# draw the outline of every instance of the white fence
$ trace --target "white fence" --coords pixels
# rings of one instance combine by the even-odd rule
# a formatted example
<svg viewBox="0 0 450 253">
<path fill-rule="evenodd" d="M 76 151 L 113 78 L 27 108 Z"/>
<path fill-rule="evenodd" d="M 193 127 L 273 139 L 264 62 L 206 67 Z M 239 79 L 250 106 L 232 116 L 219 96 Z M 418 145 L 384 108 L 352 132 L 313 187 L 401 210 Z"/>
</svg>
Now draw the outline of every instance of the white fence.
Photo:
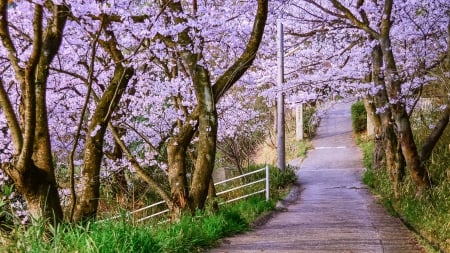
<svg viewBox="0 0 450 253">
<path fill-rule="evenodd" d="M 240 196 L 236 196 L 219 203 L 221 205 L 237 201 L 243 199 L 247 198 L 254 195 L 265 193 L 266 202 L 270 199 L 270 179 L 269 166 L 266 165 L 266 167 L 235 177 L 218 182 L 214 184 L 217 187 L 221 185 L 230 184 L 234 186 L 232 188 L 228 188 L 216 193 L 217 197 L 223 196 L 229 194 L 238 190 L 242 190 L 256 184 L 264 182 L 264 187 L 258 188 L 252 192 Z M 138 214 L 161 205 L 166 205 L 165 201 L 161 201 L 145 207 L 140 208 L 136 210 L 128 212 L 122 215 L 118 215 L 107 219 L 102 221 L 117 219 L 122 217 L 126 218 L 126 220 L 137 223 L 161 216 L 165 214 L 169 213 L 169 209 L 165 209 L 160 211 L 155 212 L 139 218 L 135 218 Z M 265 172 L 265 176 L 250 182 L 247 182 L 237 186 L 235 182 L 238 180 L 245 182 L 241 179 L 247 178 L 248 176 L 256 174 L 261 172 Z"/>
</svg>

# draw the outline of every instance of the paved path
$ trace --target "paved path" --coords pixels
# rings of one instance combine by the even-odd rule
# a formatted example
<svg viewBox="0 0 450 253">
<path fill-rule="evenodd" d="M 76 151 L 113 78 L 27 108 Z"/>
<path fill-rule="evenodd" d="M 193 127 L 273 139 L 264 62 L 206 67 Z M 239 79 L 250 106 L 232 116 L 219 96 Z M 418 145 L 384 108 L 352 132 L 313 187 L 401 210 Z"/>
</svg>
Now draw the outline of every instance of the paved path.
<svg viewBox="0 0 450 253">
<path fill-rule="evenodd" d="M 422 252 L 413 236 L 398 219 L 392 217 L 374 199 L 360 181 L 362 170 L 361 153 L 352 140 L 350 113 L 350 103 L 340 103 L 331 107 L 321 124 L 313 141 L 314 150 L 310 150 L 298 173 L 299 180 L 302 190 L 301 194 L 289 205 L 287 211 L 278 213 L 267 223 L 251 232 L 222 240 L 222 246 L 209 252 L 305 252 L 309 253 L 322 252 L 326 253 L 337 252 L 353 253 L 390 252 L 406 253 Z"/>
</svg>

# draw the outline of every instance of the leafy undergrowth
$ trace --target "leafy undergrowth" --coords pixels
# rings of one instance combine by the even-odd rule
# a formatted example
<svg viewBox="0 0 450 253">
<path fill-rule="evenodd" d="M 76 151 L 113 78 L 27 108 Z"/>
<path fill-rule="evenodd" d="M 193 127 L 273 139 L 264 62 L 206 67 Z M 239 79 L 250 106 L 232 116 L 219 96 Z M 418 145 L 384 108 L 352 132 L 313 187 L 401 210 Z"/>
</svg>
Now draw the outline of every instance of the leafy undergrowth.
<svg viewBox="0 0 450 253">
<path fill-rule="evenodd" d="M 410 179 L 409 175 L 406 175 L 405 181 L 402 186 L 400 199 L 395 200 L 387 171 L 384 169 L 375 170 L 371 169 L 371 159 L 373 152 L 373 143 L 363 141 L 360 145 L 363 151 L 365 164 L 367 169 L 363 177 L 364 183 L 369 186 L 373 193 L 379 196 L 381 201 L 390 213 L 401 218 L 404 222 L 436 248 L 445 252 L 450 252 L 450 201 L 448 197 L 450 194 L 450 185 L 448 181 L 443 178 L 431 188 L 428 192 L 424 193 L 421 197 L 417 197 L 413 184 Z M 433 166 L 429 166 L 430 174 L 433 173 Z M 434 252 L 431 248 L 429 252 Z M 435 158 L 438 158 L 436 153 Z"/>
<path fill-rule="evenodd" d="M 249 230 L 251 222 L 261 215 L 274 209 L 274 202 L 268 202 L 259 196 L 235 204 L 222 207 L 218 213 L 199 213 L 195 216 L 185 215 L 179 222 L 154 225 L 149 224 L 135 225 L 118 221 L 110 221 L 98 223 L 91 223 L 84 226 L 62 225 L 52 228 L 47 231 L 41 226 L 31 226 L 26 229 L 18 229 L 7 244 L 0 245 L 0 252 L 72 252 L 83 253 L 100 252 L 104 253 L 115 252 L 199 252 L 205 248 L 215 246 L 220 238 Z"/>
</svg>

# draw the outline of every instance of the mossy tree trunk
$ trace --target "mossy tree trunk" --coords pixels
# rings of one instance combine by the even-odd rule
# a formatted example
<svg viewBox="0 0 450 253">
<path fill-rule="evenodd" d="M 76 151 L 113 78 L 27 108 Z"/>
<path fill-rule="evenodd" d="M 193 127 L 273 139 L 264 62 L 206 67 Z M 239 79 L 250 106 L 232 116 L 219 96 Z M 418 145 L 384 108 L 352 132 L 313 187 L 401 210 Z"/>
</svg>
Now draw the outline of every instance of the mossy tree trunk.
<svg viewBox="0 0 450 253">
<path fill-rule="evenodd" d="M 114 33 L 108 29 L 108 21 L 103 21 L 106 23 L 104 31 L 107 35 L 108 41 L 99 41 L 100 45 L 109 53 L 115 64 L 114 74 L 109 84 L 100 98 L 98 99 L 97 104 L 89 125 L 83 155 L 83 168 L 81 173 L 80 194 L 77 198 L 76 207 L 73 216 L 73 221 L 78 222 L 91 219 L 96 217 L 100 194 L 100 169 L 103 156 L 103 150 L 104 136 L 112 115 L 117 107 L 124 92 L 135 71 L 130 67 L 126 67 L 122 64 L 124 57 L 118 48 L 118 44 Z"/>
<path fill-rule="evenodd" d="M 392 115 L 396 128 L 396 134 L 408 169 L 412 179 L 416 186 L 419 194 L 424 190 L 430 188 L 430 183 L 426 169 L 420 159 L 414 139 L 409 118 L 404 100 L 401 96 L 402 92 L 401 87 L 402 82 L 398 71 L 392 49 L 390 36 L 391 22 L 391 17 L 393 2 L 392 0 L 386 0 L 384 5 L 383 16 L 380 29 L 380 34 L 378 40 L 382 51 L 384 66 L 384 75 L 386 88 L 390 102 L 392 103 L 389 103 Z"/>
<path fill-rule="evenodd" d="M 377 88 L 378 86 L 378 91 L 374 96 L 374 106 L 380 110 L 377 114 L 380 121 L 377 144 L 381 146 L 376 147 L 383 150 L 385 159 L 385 164 L 393 186 L 394 195 L 398 197 L 400 193 L 400 186 L 405 174 L 405 168 L 404 159 L 399 145 L 397 141 L 397 137 L 393 127 L 394 125 L 391 119 L 392 117 L 390 110 L 387 106 L 389 104 L 388 100 L 387 93 L 382 71 L 383 63 L 382 52 L 381 47 L 378 45 L 372 49 L 372 61 L 373 81 Z M 378 154 L 374 151 L 374 155 Z"/>
<path fill-rule="evenodd" d="M 0 2 L 0 38 L 9 55 L 8 57 L 16 76 L 22 98 L 19 113 L 15 113 L 12 105 L 3 83 L 0 84 L 0 105 L 5 114 L 12 137 L 15 154 L 15 161 L 11 164 L 5 164 L 1 166 L 11 178 L 18 190 L 26 200 L 29 212 L 33 219 L 43 219 L 47 222 L 58 223 L 63 219 L 63 215 L 57 188 L 52 158 L 49 129 L 48 125 L 46 99 L 47 80 L 49 73 L 49 67 L 54 57 L 58 52 L 63 36 L 63 30 L 69 13 L 67 6 L 50 4 L 46 5 L 50 18 L 44 23 L 44 6 L 35 3 L 34 8 L 31 54 L 24 68 L 20 66 L 15 46 L 9 32 L 8 9 L 8 1 L 4 0 Z M 19 115 L 20 119 L 15 116 Z"/>
</svg>

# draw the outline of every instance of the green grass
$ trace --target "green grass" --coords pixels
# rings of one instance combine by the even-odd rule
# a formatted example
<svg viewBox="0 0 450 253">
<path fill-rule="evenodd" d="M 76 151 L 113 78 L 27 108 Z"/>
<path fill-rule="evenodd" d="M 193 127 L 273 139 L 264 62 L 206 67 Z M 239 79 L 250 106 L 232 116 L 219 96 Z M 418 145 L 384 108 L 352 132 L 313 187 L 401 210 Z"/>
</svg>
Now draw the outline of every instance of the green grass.
<svg viewBox="0 0 450 253">
<path fill-rule="evenodd" d="M 309 140 L 299 140 L 301 141 L 297 141 L 297 151 L 296 156 L 300 158 L 305 158 L 308 150 L 312 148 L 312 146 Z"/>
<path fill-rule="evenodd" d="M 184 216 L 179 222 L 156 225 L 152 224 L 133 225 L 122 221 L 111 221 L 96 223 L 91 223 L 84 226 L 76 226 L 68 224 L 62 225 L 45 230 L 42 226 L 36 225 L 26 228 L 17 228 L 14 235 L 7 244 L 0 245 L 0 252 L 69 252 L 86 253 L 97 252 L 101 253 L 118 252 L 199 252 L 203 249 L 214 246 L 220 238 L 249 230 L 251 222 L 262 214 L 274 209 L 274 202 L 268 202 L 259 197 L 255 197 L 238 203 L 226 206 L 216 213 L 204 213 L 200 212 L 194 216 Z"/>
</svg>

